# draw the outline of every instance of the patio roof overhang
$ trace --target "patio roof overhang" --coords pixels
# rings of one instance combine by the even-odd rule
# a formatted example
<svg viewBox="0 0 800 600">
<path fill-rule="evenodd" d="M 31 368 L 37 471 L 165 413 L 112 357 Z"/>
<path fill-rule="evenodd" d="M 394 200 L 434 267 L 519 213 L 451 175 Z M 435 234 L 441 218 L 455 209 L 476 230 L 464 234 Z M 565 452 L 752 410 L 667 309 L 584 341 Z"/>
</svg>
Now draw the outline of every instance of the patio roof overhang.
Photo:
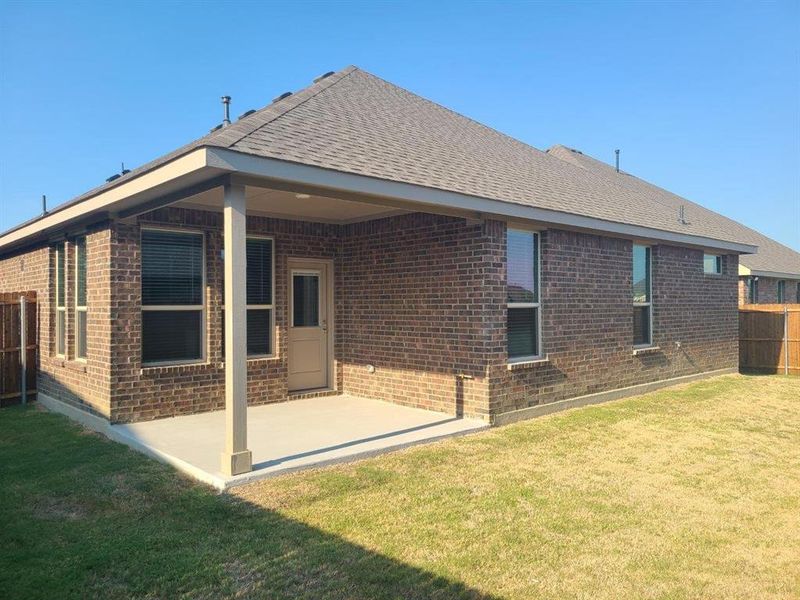
<svg viewBox="0 0 800 600">
<path fill-rule="evenodd" d="M 258 213 L 257 202 L 250 202 L 251 197 L 263 194 L 263 190 L 302 194 L 350 204 L 335 206 L 329 203 L 327 209 L 336 213 L 336 217 L 315 213 L 312 206 L 306 213 L 288 214 L 270 211 L 278 216 L 340 222 L 373 218 L 396 212 L 419 211 L 481 219 L 486 217 L 534 224 L 542 227 L 553 226 L 653 242 L 670 243 L 711 250 L 742 254 L 756 253 L 757 246 L 603 220 L 585 216 L 463 194 L 444 190 L 256 156 L 217 147 L 200 147 L 159 166 L 130 178 L 123 178 L 119 183 L 60 206 L 50 212 L 0 235 L 0 255 L 45 240 L 59 238 L 85 229 L 88 224 L 107 219 L 125 219 L 158 208 L 180 203 L 221 209 L 222 201 L 219 190 L 230 182 L 245 186 L 249 212 Z M 261 189 L 261 193 L 247 194 L 247 188 Z"/>
</svg>

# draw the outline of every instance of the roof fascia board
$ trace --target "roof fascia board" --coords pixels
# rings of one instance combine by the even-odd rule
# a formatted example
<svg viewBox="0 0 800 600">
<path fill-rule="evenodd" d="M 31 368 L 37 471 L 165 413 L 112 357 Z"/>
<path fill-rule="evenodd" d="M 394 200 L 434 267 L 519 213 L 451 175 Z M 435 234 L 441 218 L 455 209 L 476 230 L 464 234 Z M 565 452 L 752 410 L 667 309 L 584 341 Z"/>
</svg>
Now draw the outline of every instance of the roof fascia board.
<svg viewBox="0 0 800 600">
<path fill-rule="evenodd" d="M 491 214 L 537 222 L 611 233 L 631 238 L 650 239 L 678 244 L 725 250 L 735 253 L 751 254 L 756 252 L 756 246 L 639 226 L 612 222 L 585 216 L 527 206 L 411 184 L 386 180 L 252 155 L 221 148 L 208 148 L 208 165 L 220 169 L 295 183 L 358 193 L 373 196 L 398 199 L 414 203 L 441 206 L 485 214 Z"/>
<path fill-rule="evenodd" d="M 92 212 L 106 210 L 111 210 L 113 204 L 149 190 L 181 176 L 202 169 L 207 166 L 206 148 L 199 148 L 170 162 L 119 185 L 84 200 L 49 213 L 45 216 L 19 228 L 10 231 L 0 238 L 0 252 L 4 252 L 7 247 L 20 243 L 28 237 L 63 226 Z"/>
<path fill-rule="evenodd" d="M 800 274 L 770 271 L 756 270 L 750 270 L 750 275 L 755 276 L 762 277 L 766 277 L 780 279 L 795 279 L 800 280 Z"/>
</svg>

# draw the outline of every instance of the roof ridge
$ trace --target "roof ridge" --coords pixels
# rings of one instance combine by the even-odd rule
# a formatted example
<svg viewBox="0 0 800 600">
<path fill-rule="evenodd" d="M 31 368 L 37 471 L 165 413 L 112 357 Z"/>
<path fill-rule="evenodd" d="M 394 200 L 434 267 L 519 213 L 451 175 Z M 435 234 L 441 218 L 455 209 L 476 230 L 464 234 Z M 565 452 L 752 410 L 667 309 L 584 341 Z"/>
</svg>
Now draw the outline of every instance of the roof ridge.
<svg viewBox="0 0 800 600">
<path fill-rule="evenodd" d="M 281 100 L 268 104 L 242 120 L 251 123 L 247 128 L 243 122 L 237 138 L 231 138 L 232 142 L 226 140 L 224 147 L 230 148 L 248 136 L 285 115 L 343 80 L 359 68 L 351 65 L 304 88 Z M 227 128 L 218 131 L 221 137 L 228 133 L 235 133 Z M 258 118 L 266 115 L 266 118 L 258 119 Z M 274 114 L 269 113 L 271 108 Z"/>
</svg>

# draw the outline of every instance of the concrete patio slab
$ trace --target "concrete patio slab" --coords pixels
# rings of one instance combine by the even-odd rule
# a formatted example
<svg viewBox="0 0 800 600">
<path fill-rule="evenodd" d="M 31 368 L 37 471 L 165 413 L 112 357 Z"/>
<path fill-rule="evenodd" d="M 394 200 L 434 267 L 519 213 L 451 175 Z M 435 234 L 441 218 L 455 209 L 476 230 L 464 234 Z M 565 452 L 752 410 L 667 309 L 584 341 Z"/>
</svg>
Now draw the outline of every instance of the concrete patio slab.
<svg viewBox="0 0 800 600">
<path fill-rule="evenodd" d="M 283 473 L 352 460 L 438 439 L 477 431 L 489 427 L 485 421 L 459 418 L 435 412 L 405 407 L 385 402 L 344 395 L 303 399 L 248 408 L 248 447 L 252 451 L 253 472 L 227 477 L 221 472 L 220 463 L 224 439 L 224 410 L 145 422 L 109 426 L 110 437 L 171 465 L 192 477 L 223 489 Z"/>
</svg>

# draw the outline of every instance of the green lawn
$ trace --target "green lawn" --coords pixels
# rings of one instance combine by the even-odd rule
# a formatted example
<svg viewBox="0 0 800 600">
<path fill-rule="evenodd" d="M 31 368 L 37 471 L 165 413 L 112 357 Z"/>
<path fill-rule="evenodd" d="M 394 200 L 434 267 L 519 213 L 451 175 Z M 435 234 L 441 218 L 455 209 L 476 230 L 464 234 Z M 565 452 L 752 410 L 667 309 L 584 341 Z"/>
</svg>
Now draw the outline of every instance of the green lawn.
<svg viewBox="0 0 800 600">
<path fill-rule="evenodd" d="M 0 597 L 5 598 L 328 598 L 800 598 L 800 378 L 734 375 L 595 407 L 578 410 L 334 468 L 271 479 L 222 495 L 185 480 L 166 467 L 36 408 L 0 409 Z"/>
</svg>

